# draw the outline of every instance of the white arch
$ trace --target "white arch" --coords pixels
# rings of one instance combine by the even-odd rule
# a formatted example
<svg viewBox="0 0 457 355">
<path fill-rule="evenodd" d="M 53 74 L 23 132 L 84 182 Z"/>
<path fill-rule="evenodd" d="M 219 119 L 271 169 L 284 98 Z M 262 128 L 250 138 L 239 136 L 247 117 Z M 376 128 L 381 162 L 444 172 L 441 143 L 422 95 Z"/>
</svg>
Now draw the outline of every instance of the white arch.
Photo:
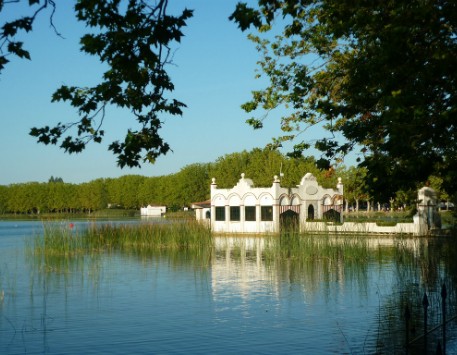
<svg viewBox="0 0 457 355">
<path fill-rule="evenodd" d="M 294 205 L 299 205 L 301 204 L 301 200 L 299 196 L 295 194 L 292 196 L 291 203 L 289 204 Z"/>
<path fill-rule="evenodd" d="M 239 195 L 235 193 L 236 194 L 233 194 L 229 195 L 228 199 L 230 207 L 231 206 L 240 206 L 241 199 Z"/>
<path fill-rule="evenodd" d="M 253 194 L 249 193 L 250 194 L 246 194 L 243 198 L 243 201 L 245 206 L 255 206 L 257 204 L 257 200 L 256 198 Z"/>
<path fill-rule="evenodd" d="M 261 194 L 259 200 L 261 206 L 269 206 L 273 205 L 273 200 L 274 202 L 273 196 L 269 193 L 263 193 L 265 194 Z"/>
<path fill-rule="evenodd" d="M 218 206 L 225 206 L 226 202 L 226 201 L 225 197 L 221 194 L 217 194 L 219 195 L 214 196 L 212 202 L 213 205 Z"/>
<path fill-rule="evenodd" d="M 280 198 L 280 205 L 283 206 L 287 206 L 291 204 L 290 201 L 289 196 L 287 195 L 282 195 Z"/>
<path fill-rule="evenodd" d="M 322 200 L 323 205 L 333 205 L 333 203 L 332 199 L 330 195 L 324 195 Z"/>
</svg>

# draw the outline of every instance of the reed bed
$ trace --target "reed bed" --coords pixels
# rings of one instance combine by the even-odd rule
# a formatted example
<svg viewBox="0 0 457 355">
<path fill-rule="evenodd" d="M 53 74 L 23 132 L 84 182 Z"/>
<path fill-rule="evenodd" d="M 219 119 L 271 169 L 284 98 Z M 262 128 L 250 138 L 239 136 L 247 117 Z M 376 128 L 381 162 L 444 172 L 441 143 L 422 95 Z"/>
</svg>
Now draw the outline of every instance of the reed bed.
<svg viewBox="0 0 457 355">
<path fill-rule="evenodd" d="M 212 237 L 211 232 L 208 227 L 202 225 L 194 222 L 176 222 L 178 223 L 150 224 L 137 226 L 133 225 L 123 225 L 115 227 L 107 225 L 103 226 L 96 226 L 88 230 L 88 240 L 93 251 L 99 248 L 113 249 L 123 251 L 142 252 L 168 250 L 173 250 L 190 251 L 194 253 L 200 253 L 212 248 Z"/>
<path fill-rule="evenodd" d="M 183 250 L 197 252 L 210 248 L 212 244 L 211 232 L 208 228 L 200 224 L 189 222 L 175 223 L 126 225 L 92 224 L 87 229 L 77 232 L 65 226 L 57 227 L 53 225 L 45 226 L 44 234 L 36 236 L 33 242 L 32 248 L 35 255 L 63 255 L 67 256 L 117 251 L 130 252 L 142 252 L 162 250 Z"/>
<path fill-rule="evenodd" d="M 361 261 L 366 261 L 371 253 L 368 244 L 366 237 L 358 236 L 339 236 L 293 233 L 284 233 L 277 237 L 269 237 L 266 242 L 265 255 L 265 259 L 293 259 L 312 260 L 325 259 Z"/>
<path fill-rule="evenodd" d="M 45 225 L 45 231 L 43 235 L 36 236 L 31 247 L 32 253 L 36 255 L 49 255 L 68 256 L 97 254 L 105 252 L 121 252 L 142 255 L 159 255 L 165 252 L 178 251 L 191 252 L 194 256 L 203 255 L 207 258 L 211 258 L 212 251 L 215 247 L 213 236 L 209 227 L 193 221 L 178 221 L 171 223 L 131 224 L 114 225 L 94 223 L 84 230 L 74 231 L 66 225 L 57 226 L 53 224 Z M 380 250 L 376 247 L 376 240 L 363 236 L 309 234 L 289 232 L 278 235 L 267 235 L 262 237 L 261 256 L 264 261 L 297 260 L 320 260 L 324 259 L 351 262 L 366 262 L 374 257 L 383 259 Z M 231 253 L 241 254 L 234 248 Z"/>
<path fill-rule="evenodd" d="M 81 238 L 69 228 L 65 226 L 59 226 L 52 223 L 44 224 L 44 231 L 43 235 L 36 235 L 31 244 L 28 241 L 26 245 L 27 250 L 32 250 L 34 255 L 74 255 L 81 254 L 86 251 L 83 238 Z"/>
</svg>

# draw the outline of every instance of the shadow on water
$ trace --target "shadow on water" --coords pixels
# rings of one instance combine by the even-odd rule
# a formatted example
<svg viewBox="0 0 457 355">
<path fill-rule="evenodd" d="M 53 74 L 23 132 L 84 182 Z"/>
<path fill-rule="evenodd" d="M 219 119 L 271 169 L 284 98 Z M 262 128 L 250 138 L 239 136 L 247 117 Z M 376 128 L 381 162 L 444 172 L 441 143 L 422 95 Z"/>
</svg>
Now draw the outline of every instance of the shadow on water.
<svg viewBox="0 0 457 355">
<path fill-rule="evenodd" d="M 370 285 L 369 265 L 375 263 L 392 267 L 393 272 L 390 289 L 378 289 L 379 301 L 377 321 L 370 335 L 373 343 L 368 348 L 374 348 L 376 354 L 402 354 L 455 353 L 457 349 L 457 296 L 455 284 L 457 276 L 457 241 L 453 238 L 416 238 L 400 236 L 384 238 L 376 238 L 361 236 L 302 235 L 294 232 L 282 233 L 279 239 L 268 239 L 264 253 L 265 264 L 274 264 L 273 268 L 283 273 L 282 278 L 292 283 L 300 283 L 304 285 L 317 285 L 332 278 L 356 279 L 362 291 Z M 372 353 L 364 347 L 369 343 L 368 334 L 363 349 L 351 349 L 351 352 Z"/>
<path fill-rule="evenodd" d="M 457 352 L 457 296 L 455 284 L 457 273 L 457 244 L 455 238 L 429 238 L 418 240 L 416 247 L 413 252 L 408 251 L 403 242 L 397 243 L 395 258 L 395 282 L 393 286 L 393 293 L 387 298 L 384 306 L 381 311 L 382 319 L 386 320 L 381 327 L 395 329 L 391 336 L 396 343 L 403 344 L 403 351 L 410 354 L 451 354 Z"/>
</svg>

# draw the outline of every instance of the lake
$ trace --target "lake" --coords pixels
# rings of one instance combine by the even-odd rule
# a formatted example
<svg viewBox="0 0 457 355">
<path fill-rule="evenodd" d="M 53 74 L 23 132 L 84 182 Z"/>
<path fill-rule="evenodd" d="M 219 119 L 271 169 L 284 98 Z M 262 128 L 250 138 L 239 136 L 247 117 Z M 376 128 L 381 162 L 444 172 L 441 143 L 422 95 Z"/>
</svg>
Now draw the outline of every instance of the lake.
<svg viewBox="0 0 457 355">
<path fill-rule="evenodd" d="M 457 320 L 452 319 L 456 314 L 457 249 L 453 238 L 372 237 L 343 237 L 315 236 L 312 240 L 312 253 L 305 256 L 295 254 L 285 236 L 281 243 L 281 257 L 271 257 L 270 239 L 259 237 L 242 238 L 214 237 L 214 249 L 206 256 L 163 250 L 149 253 L 107 252 L 68 257 L 63 256 L 39 257 L 30 252 L 33 239 L 44 232 L 40 221 L 0 221 L 0 354 L 117 354 L 136 353 L 159 354 L 233 354 L 246 353 L 271 354 L 406 354 L 405 340 L 413 341 L 409 348 L 409 354 L 423 353 L 424 346 L 433 354 L 442 338 L 441 285 L 445 283 L 447 289 L 446 330 L 446 349 L 448 354 L 457 353 Z M 428 295 L 428 329 L 438 328 L 423 338 L 424 292 Z M 72 222 L 58 222 L 76 233 L 94 222 L 80 221 Z M 95 223 L 162 223 L 158 220 L 99 221 Z M 411 315 L 406 334 L 405 309 L 408 305 Z"/>
</svg>

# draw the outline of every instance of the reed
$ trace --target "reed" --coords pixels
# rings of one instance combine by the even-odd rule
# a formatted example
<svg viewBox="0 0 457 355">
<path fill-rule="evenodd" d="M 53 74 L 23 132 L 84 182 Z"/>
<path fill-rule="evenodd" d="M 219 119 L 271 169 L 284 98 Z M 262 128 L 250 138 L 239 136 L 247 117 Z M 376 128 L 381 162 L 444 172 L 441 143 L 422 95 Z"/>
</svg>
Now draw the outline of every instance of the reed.
<svg viewBox="0 0 457 355">
<path fill-rule="evenodd" d="M 84 240 L 77 235 L 70 229 L 64 225 L 60 225 L 53 223 L 44 224 L 44 231 L 43 235 L 37 235 L 33 240 L 31 246 L 28 242 L 26 246 L 28 250 L 32 249 L 34 254 L 39 255 L 69 255 L 80 254 L 86 251 Z"/>
<path fill-rule="evenodd" d="M 317 259 L 323 259 L 363 261 L 367 260 L 370 254 L 367 238 L 362 236 L 342 236 L 320 235 L 296 233 L 284 233 L 277 237 L 269 237 L 266 242 L 265 255 L 266 259 L 299 259 L 308 260 Z"/>
<path fill-rule="evenodd" d="M 43 235 L 36 236 L 31 247 L 35 255 L 63 255 L 67 256 L 116 251 L 131 252 L 143 252 L 161 250 L 190 250 L 194 252 L 199 252 L 212 246 L 212 239 L 210 230 L 203 225 L 193 222 L 184 222 L 182 223 L 142 224 L 134 225 L 125 225 L 93 224 L 83 231 L 76 232 L 65 226 L 60 227 L 52 224 L 45 227 Z"/>
</svg>

